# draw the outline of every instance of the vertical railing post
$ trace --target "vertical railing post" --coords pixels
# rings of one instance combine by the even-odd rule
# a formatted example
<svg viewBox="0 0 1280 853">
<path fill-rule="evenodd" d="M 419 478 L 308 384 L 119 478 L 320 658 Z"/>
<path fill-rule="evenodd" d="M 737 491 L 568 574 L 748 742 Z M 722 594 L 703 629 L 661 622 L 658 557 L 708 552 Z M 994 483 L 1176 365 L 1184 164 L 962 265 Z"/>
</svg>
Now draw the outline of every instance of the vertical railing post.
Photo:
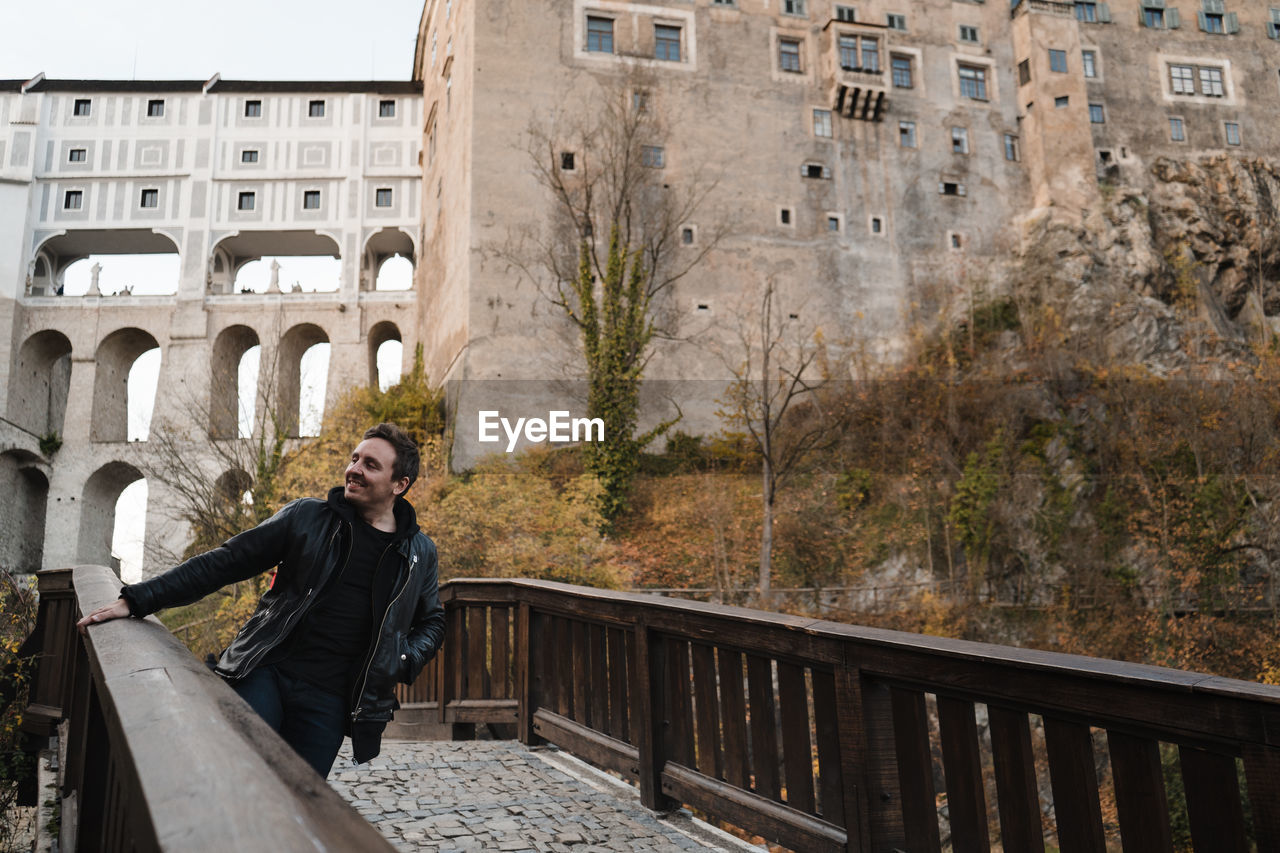
<svg viewBox="0 0 1280 853">
<path fill-rule="evenodd" d="M 663 643 L 655 640 L 646 619 L 642 613 L 636 620 L 634 628 L 636 658 L 635 681 L 632 687 L 634 731 L 638 753 L 639 787 L 641 801 L 647 808 L 660 811 L 668 810 L 676 804 L 662 792 L 661 777 L 665 762 L 664 734 L 666 725 L 665 717 Z"/>
<path fill-rule="evenodd" d="M 543 698 L 540 683 L 544 675 L 539 666 L 540 657 L 545 641 L 543 634 L 543 620 L 534 613 L 527 602 L 521 602 L 517 610 L 515 655 L 516 669 L 516 685 L 518 704 L 518 740 L 527 745 L 538 745 L 543 739 L 534 732 L 533 718 Z"/>
</svg>

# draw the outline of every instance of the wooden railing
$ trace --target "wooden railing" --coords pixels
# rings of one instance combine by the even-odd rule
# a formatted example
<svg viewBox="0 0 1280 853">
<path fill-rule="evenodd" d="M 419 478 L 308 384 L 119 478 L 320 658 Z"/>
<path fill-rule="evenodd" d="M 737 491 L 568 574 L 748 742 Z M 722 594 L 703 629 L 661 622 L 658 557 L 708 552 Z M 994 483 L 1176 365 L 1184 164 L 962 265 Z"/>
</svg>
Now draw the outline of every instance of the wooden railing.
<svg viewBox="0 0 1280 853">
<path fill-rule="evenodd" d="M 63 723 L 66 763 L 62 769 L 60 850 L 158 851 L 227 850 L 244 851 L 391 851 L 391 846 L 221 681 L 155 619 L 109 621 L 80 636 L 73 625 L 80 615 L 116 599 L 121 583 L 102 565 L 40 572 L 37 629 L 42 648 L 23 726 L 34 735 L 51 735 Z"/>
<path fill-rule="evenodd" d="M 518 737 L 527 744 L 545 740 L 636 782 L 644 804 L 657 810 L 681 803 L 797 850 L 912 851 L 989 849 L 997 840 L 1006 851 L 1043 851 L 1051 800 L 1058 845 L 1064 851 L 1107 850 L 1103 803 L 1115 818 L 1125 851 L 1171 850 L 1171 814 L 1185 807 L 1196 851 L 1280 851 L 1280 688 L 1155 667 L 921 636 L 727 607 L 532 581 L 455 580 L 441 590 L 450 617 L 446 654 L 423 678 L 433 682 L 433 708 L 442 722 L 518 722 Z M 1170 771 L 1181 779 L 1181 794 L 1165 786 Z"/>
</svg>

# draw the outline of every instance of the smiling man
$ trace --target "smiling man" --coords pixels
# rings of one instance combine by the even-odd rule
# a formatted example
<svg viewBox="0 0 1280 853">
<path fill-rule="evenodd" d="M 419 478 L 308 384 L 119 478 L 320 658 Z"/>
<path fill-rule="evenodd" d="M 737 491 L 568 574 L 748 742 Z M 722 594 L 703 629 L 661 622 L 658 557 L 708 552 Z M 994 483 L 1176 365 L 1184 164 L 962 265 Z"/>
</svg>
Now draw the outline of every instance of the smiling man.
<svg viewBox="0 0 1280 853">
<path fill-rule="evenodd" d="M 327 776 L 345 735 L 351 736 L 355 760 L 361 764 L 377 755 L 383 730 L 398 705 L 392 691 L 397 680 L 410 684 L 442 645 L 445 615 L 438 599 L 435 544 L 419 530 L 413 508 L 402 496 L 418 476 L 419 454 L 416 444 L 397 426 L 385 422 L 369 429 L 351 455 L 343 486 L 333 488 L 325 500 L 306 498 L 291 502 L 266 521 L 148 581 L 123 587 L 120 599 L 87 615 L 78 624 L 82 631 L 99 622 L 130 616 L 142 617 L 164 608 L 190 603 L 222 587 L 279 566 L 272 586 L 220 659 L 216 670 L 321 776 Z"/>
</svg>

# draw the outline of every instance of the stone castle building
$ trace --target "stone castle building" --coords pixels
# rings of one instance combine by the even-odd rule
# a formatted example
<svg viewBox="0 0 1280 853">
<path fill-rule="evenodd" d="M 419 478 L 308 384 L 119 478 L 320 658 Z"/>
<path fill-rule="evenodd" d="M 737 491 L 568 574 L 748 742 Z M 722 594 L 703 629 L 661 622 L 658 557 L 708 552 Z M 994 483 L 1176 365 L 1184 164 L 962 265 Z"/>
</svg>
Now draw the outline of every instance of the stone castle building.
<svg viewBox="0 0 1280 853">
<path fill-rule="evenodd" d="M 487 387 L 534 407 L 507 383 L 564 379 L 574 336 L 536 264 L 521 264 L 521 251 L 552 232 L 558 203 L 545 186 L 548 173 L 569 182 L 597 156 L 580 132 L 617 101 L 657 116 L 642 163 L 670 195 L 700 198 L 673 227 L 672 262 L 697 261 L 662 297 L 672 336 L 660 343 L 645 376 L 673 380 L 725 378 L 725 344 L 767 280 L 776 281 L 789 319 L 881 355 L 896 351 L 912 312 L 993 274 L 1023 243 L 1028 222 L 1047 216 L 1074 223 L 1099 194 L 1099 180 L 1144 184 L 1152 158 L 1237 150 L 1266 154 L 1277 146 L 1273 118 L 1280 100 L 1280 9 L 1235 0 L 1116 0 L 1100 2 L 904 0 L 834 3 L 823 0 L 525 0 L 426 0 L 411 81 L 371 83 L 0 80 L 0 331 L 0 485 L 10 497 L 0 512 L 0 566 L 22 568 L 109 560 L 116 498 L 147 466 L 147 443 L 126 441 L 125 377 L 142 352 L 162 353 L 154 416 L 217 442 L 236 436 L 237 364 L 251 346 L 262 346 L 262 378 L 284 412 L 296 412 L 301 354 L 319 342 L 332 347 L 326 395 L 373 378 L 377 349 L 391 339 L 424 347 L 430 378 L 450 382 L 457 421 L 456 464 L 476 458 L 475 409 L 493 405 Z M 181 272 L 168 295 L 65 295 L 65 271 L 87 255 L 177 253 Z M 255 259 L 276 254 L 340 257 L 339 288 L 330 292 L 237 293 L 236 272 Z M 180 537 L 161 483 L 150 483 L 147 537 Z M 683 390 L 688 429 L 715 429 L 713 396 L 691 383 Z M 412 290 L 378 291 L 378 268 L 398 254 L 416 265 Z"/>
</svg>

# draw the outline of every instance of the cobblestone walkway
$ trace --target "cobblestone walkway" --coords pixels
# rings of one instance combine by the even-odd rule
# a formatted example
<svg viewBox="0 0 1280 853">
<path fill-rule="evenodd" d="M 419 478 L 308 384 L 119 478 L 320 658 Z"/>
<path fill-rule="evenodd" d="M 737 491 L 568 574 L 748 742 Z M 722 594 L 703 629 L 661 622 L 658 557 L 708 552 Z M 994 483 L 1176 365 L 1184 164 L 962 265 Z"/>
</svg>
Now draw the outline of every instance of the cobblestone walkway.
<svg viewBox="0 0 1280 853">
<path fill-rule="evenodd" d="M 549 851 L 581 853 L 588 851 L 760 851 L 679 812 L 661 818 L 642 806 L 633 788 L 553 748 L 530 749 L 515 741 L 411 742 L 384 740 L 382 754 L 367 766 L 356 768 L 350 765 L 349 745 L 345 745 L 330 776 L 330 784 L 402 851 Z"/>
</svg>

